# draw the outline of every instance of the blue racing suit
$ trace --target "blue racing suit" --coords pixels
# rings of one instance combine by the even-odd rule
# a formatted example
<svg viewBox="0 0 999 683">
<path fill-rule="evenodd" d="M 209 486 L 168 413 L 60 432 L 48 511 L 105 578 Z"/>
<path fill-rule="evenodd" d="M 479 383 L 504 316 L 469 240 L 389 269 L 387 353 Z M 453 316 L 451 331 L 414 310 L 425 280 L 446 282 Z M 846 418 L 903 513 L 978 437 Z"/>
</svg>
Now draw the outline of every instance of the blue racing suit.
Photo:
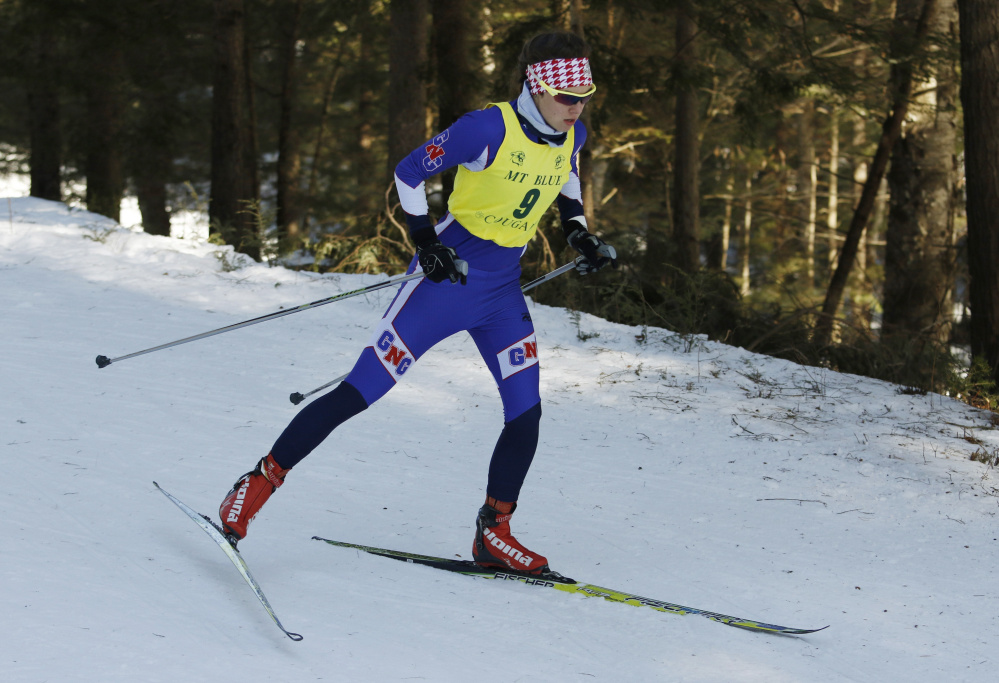
<svg viewBox="0 0 999 683">
<path fill-rule="evenodd" d="M 442 340 L 462 330 L 469 332 L 498 387 L 503 406 L 505 425 L 492 456 L 486 494 L 501 501 L 516 502 L 537 447 L 540 408 L 538 348 L 533 323 L 520 287 L 520 259 L 527 246 L 503 246 L 470 232 L 449 211 L 435 227 L 438 238 L 468 264 L 467 284 L 435 283 L 426 278 L 403 283 L 344 382 L 300 412 L 275 443 L 271 453 L 280 466 L 291 469 L 338 426 L 372 404 L 390 390 L 425 352 Z M 526 137 L 526 144 L 560 147 L 567 137 L 543 133 L 533 123 L 541 118 L 530 99 L 523 97 L 510 103 L 522 130 L 508 132 L 501 105 L 471 112 L 404 158 L 396 167 L 396 181 L 401 203 L 411 227 L 426 223 L 428 211 L 424 183 L 431 176 L 461 164 L 469 176 L 474 198 L 475 174 L 490 168 L 505 140 L 523 143 L 516 135 Z M 576 156 L 586 137 L 585 127 L 577 120 L 571 133 L 572 149 L 565 151 L 572 168 L 556 199 L 563 221 L 583 214 Z M 408 272 L 420 267 L 415 257 Z"/>
</svg>

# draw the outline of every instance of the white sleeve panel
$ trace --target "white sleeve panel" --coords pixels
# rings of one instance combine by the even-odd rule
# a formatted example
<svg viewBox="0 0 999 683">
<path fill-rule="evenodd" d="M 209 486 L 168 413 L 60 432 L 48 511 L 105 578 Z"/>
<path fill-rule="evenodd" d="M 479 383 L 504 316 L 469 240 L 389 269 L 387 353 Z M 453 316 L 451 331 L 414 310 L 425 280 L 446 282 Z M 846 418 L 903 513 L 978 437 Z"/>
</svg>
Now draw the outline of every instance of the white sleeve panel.
<svg viewBox="0 0 999 683">
<path fill-rule="evenodd" d="M 568 198 L 576 201 L 582 204 L 581 184 L 578 176 L 575 172 L 571 172 L 568 179 L 561 187 L 560 193 Z"/>
<path fill-rule="evenodd" d="M 395 182 L 401 206 L 405 213 L 416 216 L 429 214 L 429 208 L 426 196 L 426 185 L 424 181 L 415 187 L 411 187 L 399 178 L 398 174 L 395 174 Z M 473 172 L 484 170 L 488 162 L 489 148 L 487 145 L 478 158 L 471 162 L 463 163 L 462 166 Z"/>
<path fill-rule="evenodd" d="M 471 162 L 460 164 L 470 171 L 475 172 L 484 170 L 486 167 L 490 150 L 488 144 L 478 158 Z"/>
<path fill-rule="evenodd" d="M 401 206 L 405 213 L 410 215 L 417 216 L 427 215 L 429 212 L 429 207 L 426 195 L 425 182 L 421 182 L 415 187 L 411 187 L 404 182 L 395 174 L 395 182 L 400 201 Z"/>
</svg>

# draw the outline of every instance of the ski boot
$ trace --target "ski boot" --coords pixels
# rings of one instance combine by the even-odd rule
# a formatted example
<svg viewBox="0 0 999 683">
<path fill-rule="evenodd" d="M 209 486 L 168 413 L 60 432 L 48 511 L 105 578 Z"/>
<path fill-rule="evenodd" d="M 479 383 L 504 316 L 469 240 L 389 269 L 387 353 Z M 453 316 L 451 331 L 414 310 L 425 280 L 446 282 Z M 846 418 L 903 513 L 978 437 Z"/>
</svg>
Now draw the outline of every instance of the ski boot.
<svg viewBox="0 0 999 683">
<path fill-rule="evenodd" d="M 281 468 L 270 454 L 259 461 L 255 469 L 241 476 L 236 482 L 220 506 L 219 513 L 223 531 L 234 547 L 247 534 L 247 527 L 274 491 L 283 484 L 285 477 L 290 470 Z"/>
<path fill-rule="evenodd" d="M 486 502 L 479 510 L 476 523 L 476 534 L 473 546 L 473 558 L 476 563 L 483 566 L 508 568 L 522 574 L 541 575 L 549 570 L 546 558 L 524 547 L 512 536 L 509 521 L 518 504 L 498 501 L 494 498 L 487 497 Z"/>
</svg>

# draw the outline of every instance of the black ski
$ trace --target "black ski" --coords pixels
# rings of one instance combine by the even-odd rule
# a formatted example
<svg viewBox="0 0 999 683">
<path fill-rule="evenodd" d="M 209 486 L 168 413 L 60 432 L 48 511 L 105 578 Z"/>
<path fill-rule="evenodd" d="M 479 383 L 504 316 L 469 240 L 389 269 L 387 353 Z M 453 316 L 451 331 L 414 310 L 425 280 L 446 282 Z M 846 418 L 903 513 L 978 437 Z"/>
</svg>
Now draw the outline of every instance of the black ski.
<svg viewBox="0 0 999 683">
<path fill-rule="evenodd" d="M 731 616 L 654 599 L 647 598 L 590 584 L 578 582 L 553 571 L 537 576 L 500 568 L 483 567 L 468 560 L 449 559 L 378 548 L 332 540 L 314 535 L 313 539 L 323 541 L 331 545 L 359 550 L 368 553 L 409 563 L 418 564 L 455 573 L 483 578 L 516 581 L 525 585 L 550 588 L 569 593 L 580 594 L 587 597 L 600 597 L 610 601 L 637 606 L 649 607 L 658 611 L 684 615 L 695 614 L 731 626 L 754 631 L 790 635 L 812 634 L 829 626 L 816 629 L 800 629 Z"/>
<path fill-rule="evenodd" d="M 195 511 L 171 494 L 163 489 L 154 481 L 154 485 L 170 500 L 183 511 L 204 530 L 229 557 L 274 622 L 283 633 L 294 641 L 300 641 L 304 638 L 299 634 L 290 632 L 284 628 L 240 554 L 221 529 L 208 517 Z"/>
</svg>

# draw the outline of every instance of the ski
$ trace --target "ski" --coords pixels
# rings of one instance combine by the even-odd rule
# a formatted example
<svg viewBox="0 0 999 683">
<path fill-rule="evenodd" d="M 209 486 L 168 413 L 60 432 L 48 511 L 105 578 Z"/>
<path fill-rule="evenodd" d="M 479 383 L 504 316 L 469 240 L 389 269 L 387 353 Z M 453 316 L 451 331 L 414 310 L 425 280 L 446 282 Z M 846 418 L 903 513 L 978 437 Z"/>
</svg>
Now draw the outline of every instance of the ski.
<svg viewBox="0 0 999 683">
<path fill-rule="evenodd" d="M 284 628 L 241 555 L 224 533 L 210 518 L 197 512 L 158 485 L 154 480 L 154 485 L 171 501 L 184 512 L 205 531 L 226 554 L 238 570 L 278 628 L 289 638 L 294 641 L 300 641 L 304 638 L 299 634 L 291 632 Z"/>
<path fill-rule="evenodd" d="M 607 600 L 637 606 L 649 607 L 658 611 L 683 615 L 690 614 L 701 616 L 727 625 L 748 630 L 785 635 L 800 635 L 818 632 L 829 626 L 813 629 L 794 628 L 731 616 L 660 600 L 647 598 L 632 594 L 576 581 L 553 571 L 540 575 L 530 575 L 501 568 L 483 567 L 471 561 L 436 557 L 391 550 L 332 540 L 314 535 L 313 540 L 319 540 L 334 546 L 355 549 L 378 556 L 480 578 L 516 581 L 529 586 L 550 588 L 572 594 L 578 594 L 588 597 L 600 597 Z"/>
</svg>

